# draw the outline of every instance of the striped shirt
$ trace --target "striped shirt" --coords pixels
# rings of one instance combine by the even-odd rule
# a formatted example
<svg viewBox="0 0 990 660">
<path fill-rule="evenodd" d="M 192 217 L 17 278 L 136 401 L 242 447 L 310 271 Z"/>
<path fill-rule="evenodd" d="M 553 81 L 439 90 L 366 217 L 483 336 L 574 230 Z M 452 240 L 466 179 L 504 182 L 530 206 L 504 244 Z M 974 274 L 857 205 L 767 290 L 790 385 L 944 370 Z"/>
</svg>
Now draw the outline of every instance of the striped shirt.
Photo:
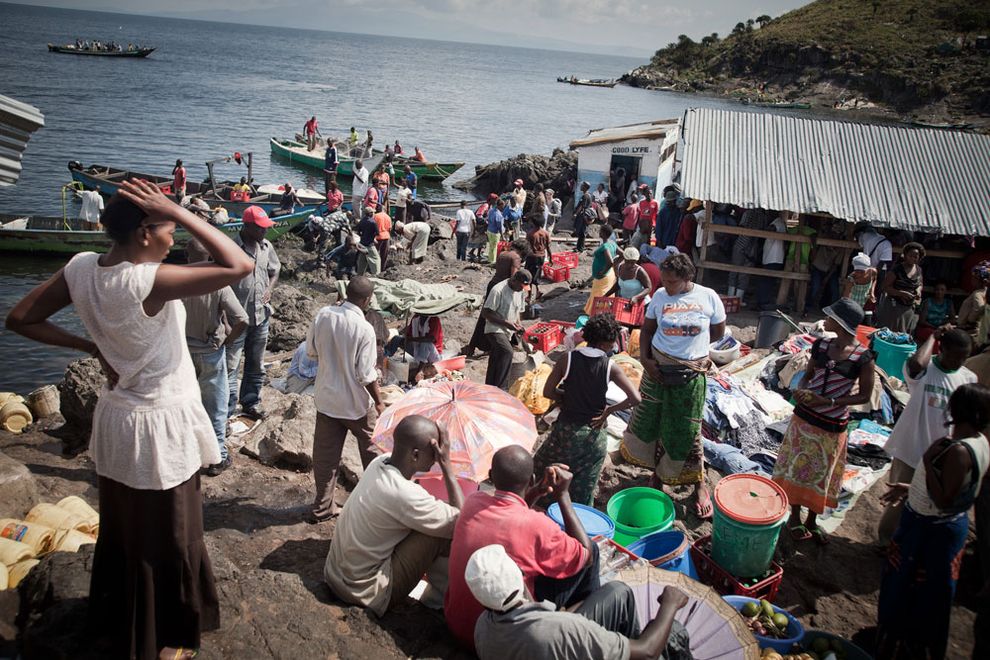
<svg viewBox="0 0 990 660">
<path fill-rule="evenodd" d="M 835 399 L 849 395 L 858 382 L 862 365 L 873 359 L 873 353 L 864 345 L 857 343 L 851 354 L 845 360 L 835 361 L 827 355 L 832 339 L 818 339 L 811 348 L 811 360 L 815 370 L 805 388 L 827 399 Z M 806 406 L 799 403 L 798 410 L 804 420 L 817 424 L 823 423 L 844 426 L 849 419 L 849 410 L 847 406 L 841 405 Z"/>
</svg>

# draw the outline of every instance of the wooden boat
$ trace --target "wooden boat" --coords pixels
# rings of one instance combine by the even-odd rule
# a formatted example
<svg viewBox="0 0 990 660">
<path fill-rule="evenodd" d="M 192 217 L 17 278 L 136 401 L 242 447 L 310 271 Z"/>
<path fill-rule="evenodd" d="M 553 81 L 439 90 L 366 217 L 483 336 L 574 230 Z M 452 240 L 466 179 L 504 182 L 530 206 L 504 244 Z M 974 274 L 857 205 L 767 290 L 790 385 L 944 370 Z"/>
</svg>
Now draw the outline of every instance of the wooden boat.
<svg viewBox="0 0 990 660">
<path fill-rule="evenodd" d="M 239 217 L 248 206 L 256 205 L 261 207 L 270 214 L 279 208 L 281 193 L 277 185 L 260 187 L 259 192 L 244 200 L 231 200 L 234 182 L 229 181 L 219 182 L 214 186 L 207 182 L 201 183 L 188 180 L 186 189 L 187 194 L 201 198 L 212 207 L 223 207 L 231 217 Z M 79 182 L 85 189 L 96 190 L 107 196 L 111 196 L 118 191 L 123 181 L 132 178 L 144 179 L 156 184 L 167 194 L 171 194 L 172 177 L 154 175 L 101 165 L 92 165 L 85 169 L 76 160 L 67 164 L 73 180 Z M 298 210 L 311 211 L 325 201 L 323 196 L 314 191 L 301 190 L 296 193 L 303 205 Z"/>
<path fill-rule="evenodd" d="M 151 54 L 157 48 L 153 47 L 144 47 L 120 51 L 112 50 L 83 49 L 77 48 L 74 44 L 60 45 L 50 44 L 47 44 L 49 52 L 78 55 L 109 57 L 138 58 L 144 58 Z"/>
<path fill-rule="evenodd" d="M 84 224 L 82 220 L 57 217 L 0 214 L 0 252 L 9 252 L 39 254 L 74 254 L 87 251 L 106 252 L 111 247 L 111 240 L 103 231 L 83 229 Z M 305 221 L 312 212 L 308 210 L 271 218 L 278 224 L 268 230 L 267 238 L 272 241 Z M 173 251 L 182 250 L 190 235 L 180 228 L 175 233 Z M 218 227 L 231 238 L 239 232 L 244 223 L 233 221 Z"/>
<path fill-rule="evenodd" d="M 616 85 L 618 81 L 613 79 L 579 79 L 575 77 L 558 77 L 557 82 L 568 83 L 574 85 L 598 87 L 612 88 Z"/>
<path fill-rule="evenodd" d="M 975 125 L 968 123 L 935 123 L 918 120 L 910 120 L 908 121 L 902 122 L 913 127 L 943 130 L 964 131 L 972 130 Z"/>
<path fill-rule="evenodd" d="M 315 151 L 309 151 L 304 143 L 299 141 L 272 137 L 270 141 L 272 153 L 288 160 L 323 172 L 324 166 L 324 150 L 322 143 Z M 442 181 L 464 166 L 463 162 L 436 163 L 424 162 L 400 156 L 393 160 L 396 171 L 401 172 L 405 165 L 409 165 L 419 179 L 429 181 Z M 338 180 L 353 177 L 353 165 L 355 158 L 340 156 L 337 172 Z M 364 158 L 366 168 L 371 172 L 384 157 L 384 152 L 375 150 L 370 158 Z"/>
<path fill-rule="evenodd" d="M 744 104 L 749 104 L 757 107 L 781 109 L 800 109 L 802 110 L 811 108 L 811 104 L 806 102 L 789 102 L 785 101 L 769 102 L 765 102 L 744 100 Z"/>
</svg>

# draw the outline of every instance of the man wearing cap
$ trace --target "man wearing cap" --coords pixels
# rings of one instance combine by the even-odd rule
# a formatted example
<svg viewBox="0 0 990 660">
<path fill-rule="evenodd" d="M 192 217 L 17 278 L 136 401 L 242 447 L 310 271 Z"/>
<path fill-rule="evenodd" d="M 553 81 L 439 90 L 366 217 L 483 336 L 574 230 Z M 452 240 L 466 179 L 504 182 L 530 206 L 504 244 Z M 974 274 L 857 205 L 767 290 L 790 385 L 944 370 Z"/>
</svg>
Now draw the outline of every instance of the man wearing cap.
<svg viewBox="0 0 990 660">
<path fill-rule="evenodd" d="M 676 587 L 666 587 L 658 598 L 659 612 L 641 633 L 639 627 L 635 595 L 627 585 L 616 581 L 611 582 L 571 611 L 558 611 L 552 602 L 535 602 L 527 592 L 521 571 L 502 546 L 493 544 L 477 550 L 471 557 L 465 570 L 465 579 L 472 593 L 486 609 L 475 627 L 474 636 L 478 655 L 481 660 L 558 660 L 562 658 L 590 658 L 643 660 L 692 658 L 687 631 L 674 617 L 689 601 L 687 596 Z"/>
<path fill-rule="evenodd" d="M 270 318 L 272 311 L 270 300 L 280 272 L 280 261 L 272 245 L 265 237 L 267 229 L 275 225 L 260 206 L 249 206 L 242 215 L 243 227 L 233 240 L 254 260 L 254 271 L 232 287 L 248 318 L 246 330 L 229 347 L 226 358 L 229 392 L 228 413 L 233 415 L 239 400 L 245 415 L 257 419 L 265 417 L 260 408 L 262 386 L 264 382 L 263 360 L 266 349 Z M 243 354 L 245 371 L 238 388 L 238 375 Z"/>
<path fill-rule="evenodd" d="M 499 449 L 493 456 L 490 477 L 495 489 L 495 493 L 477 492 L 467 498 L 454 532 L 449 561 L 450 580 L 444 604 L 448 628 L 465 647 L 473 649 L 475 625 L 485 608 L 473 595 L 465 581 L 465 569 L 473 553 L 484 546 L 496 544 L 505 551 L 522 571 L 527 590 L 541 600 L 549 600 L 561 607 L 570 606 L 600 589 L 598 547 L 590 541 L 572 503 L 569 489 L 574 475 L 560 465 L 548 466 L 544 474 L 534 476 L 534 460 L 529 451 L 517 444 Z M 557 503 L 564 526 L 563 530 L 543 512 L 530 508 L 530 503 L 546 495 Z"/>
<path fill-rule="evenodd" d="M 441 557 L 449 550 L 450 541 L 464 497 L 450 463 L 450 449 L 445 430 L 433 421 L 419 415 L 408 415 L 396 426 L 392 435 L 393 451 L 372 460 L 345 504 L 335 528 L 324 568 L 324 577 L 334 594 L 346 602 L 367 607 L 379 616 L 404 601 L 426 572 L 431 586 L 442 591 L 446 580 L 446 563 Z M 450 504 L 439 500 L 412 480 L 415 474 L 429 471 L 434 464 L 439 464 Z"/>
<path fill-rule="evenodd" d="M 486 320 L 485 333 L 491 347 L 486 375 L 486 383 L 505 390 L 508 386 L 508 379 L 511 368 L 513 351 L 511 340 L 523 331 L 520 321 L 526 302 L 526 296 L 531 280 L 529 273 L 524 270 L 519 270 L 509 279 L 494 286 L 486 299 L 480 315 Z"/>
</svg>

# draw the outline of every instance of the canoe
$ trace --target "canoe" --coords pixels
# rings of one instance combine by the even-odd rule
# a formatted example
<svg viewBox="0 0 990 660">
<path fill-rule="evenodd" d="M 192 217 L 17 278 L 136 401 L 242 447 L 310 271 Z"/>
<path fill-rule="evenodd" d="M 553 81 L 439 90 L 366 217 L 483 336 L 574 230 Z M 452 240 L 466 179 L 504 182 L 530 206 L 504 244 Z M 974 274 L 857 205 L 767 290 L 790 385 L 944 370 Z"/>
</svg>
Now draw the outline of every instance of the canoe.
<svg viewBox="0 0 990 660">
<path fill-rule="evenodd" d="M 758 107 L 782 109 L 810 109 L 812 104 L 804 102 L 752 102 L 751 104 Z"/>
<path fill-rule="evenodd" d="M 58 254 L 69 255 L 87 251 L 106 252 L 111 247 L 111 241 L 104 231 L 82 229 L 83 223 L 78 219 L 65 219 L 58 217 L 0 214 L 0 252 L 10 252 L 30 254 Z M 307 210 L 272 218 L 277 224 L 268 230 L 267 239 L 274 240 L 305 221 L 312 212 Z M 173 251 L 182 250 L 190 234 L 180 228 L 175 233 Z M 219 227 L 226 234 L 232 237 L 239 232 L 244 223 L 233 221 Z"/>
<path fill-rule="evenodd" d="M 304 143 L 294 140 L 271 137 L 270 141 L 272 153 L 290 161 L 322 172 L 324 168 L 324 150 L 322 146 L 313 151 L 309 151 Z M 398 156 L 393 161 L 396 171 L 400 173 L 407 163 L 420 180 L 442 181 L 464 166 L 464 162 L 439 163 L 423 162 Z M 353 177 L 353 164 L 356 159 L 348 157 L 341 157 L 338 163 L 337 176 L 341 178 Z M 384 152 L 375 150 L 372 157 L 364 160 L 370 172 L 384 157 Z"/>
<path fill-rule="evenodd" d="M 566 78 L 558 77 L 557 82 L 568 83 L 573 85 L 599 87 L 612 88 L 619 82 L 615 80 L 599 79 L 586 79 Z"/>
<path fill-rule="evenodd" d="M 77 48 L 73 45 L 56 45 L 48 43 L 48 48 L 49 52 L 78 55 L 109 57 L 140 58 L 145 58 L 155 50 L 155 47 L 150 47 L 138 48 L 133 50 L 113 51 L 104 51 L 92 49 L 81 49 Z"/>
<path fill-rule="evenodd" d="M 919 120 L 911 120 L 903 122 L 903 123 L 910 126 L 920 128 L 926 128 L 943 130 L 962 131 L 972 130 L 975 125 L 968 123 L 939 123 L 927 122 Z"/>
<path fill-rule="evenodd" d="M 256 205 L 261 207 L 270 214 L 278 209 L 281 197 L 277 184 L 259 187 L 273 192 L 259 192 L 245 201 L 232 201 L 230 197 L 234 183 L 229 181 L 217 182 L 217 189 L 211 189 L 208 183 L 201 183 L 187 180 L 186 194 L 201 198 L 212 207 L 223 207 L 231 217 L 240 217 L 248 206 Z M 121 183 L 125 180 L 133 178 L 145 179 L 161 187 L 167 194 L 171 194 L 172 177 L 154 175 L 101 165 L 92 165 L 85 169 L 76 160 L 67 164 L 73 180 L 81 184 L 85 189 L 98 191 L 105 196 L 111 196 L 119 190 Z M 298 207 L 299 211 L 311 211 L 324 201 L 324 197 L 317 192 L 301 190 L 296 192 L 303 206 Z"/>
</svg>

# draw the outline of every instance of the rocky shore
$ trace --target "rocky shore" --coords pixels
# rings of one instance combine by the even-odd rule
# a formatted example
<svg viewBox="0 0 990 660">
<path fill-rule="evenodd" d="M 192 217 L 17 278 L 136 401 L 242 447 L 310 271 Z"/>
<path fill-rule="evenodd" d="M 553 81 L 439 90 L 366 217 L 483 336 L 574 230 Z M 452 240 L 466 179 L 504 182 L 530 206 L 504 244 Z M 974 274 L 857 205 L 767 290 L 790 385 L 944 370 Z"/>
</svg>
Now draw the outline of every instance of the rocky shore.
<svg viewBox="0 0 990 660">
<path fill-rule="evenodd" d="M 312 527 L 301 520 L 312 497 L 312 436 L 315 414 L 312 398 L 283 394 L 266 386 L 262 406 L 269 416 L 244 439 L 231 468 L 216 478 L 202 478 L 206 539 L 220 594 L 223 627 L 204 636 L 201 658 L 467 658 L 447 632 L 441 615 L 413 602 L 381 619 L 335 599 L 323 581 L 323 565 L 335 527 L 332 521 Z M 883 483 L 859 499 L 829 546 L 780 544 L 778 556 L 786 571 L 777 604 L 789 609 L 806 624 L 860 641 L 868 637 L 874 624 L 882 555 L 873 545 Z M 79 439 L 84 437 L 102 377 L 92 359 L 72 363 L 62 384 L 62 416 L 44 419 L 20 435 L 0 432 L 0 517 L 21 517 L 36 503 L 77 494 L 96 507 L 98 501 L 93 464 Z M 34 569 L 16 591 L 0 592 L 0 658 L 20 654 L 25 659 L 95 658 L 83 630 L 92 546 L 75 554 L 53 553 Z M 335 282 L 317 267 L 298 239 L 289 237 L 276 243 L 285 270 L 273 297 L 275 316 L 268 346 L 273 358 L 268 377 L 283 376 L 288 361 L 273 359 L 297 346 L 317 309 L 336 300 Z M 453 283 L 474 294 L 483 290 L 491 269 L 454 260 L 452 240 L 434 240 L 425 263 L 413 266 L 402 263 L 386 273 L 386 278 Z M 591 255 L 584 255 L 570 282 L 545 287 L 544 317 L 574 321 L 586 299 Z M 962 593 L 953 611 L 951 657 L 963 657 L 972 652 L 972 594 Z M 621 488 L 648 483 L 648 471 L 627 465 L 607 465 L 596 503 L 602 508 L 610 495 Z M 443 318 L 445 338 L 466 344 L 478 312 L 461 308 Z M 709 522 L 699 521 L 683 503 L 687 490 L 675 494 L 677 526 L 694 539 L 711 532 Z M 362 472 L 355 445 L 349 443 L 344 453 L 343 484 L 350 490 Z M 756 316 L 744 313 L 729 318 L 736 337 L 751 338 Z M 481 170 L 517 176 L 520 166 L 515 159 Z M 468 361 L 466 378 L 483 380 L 485 359 Z M 79 451 L 73 456 L 62 455 L 65 437 Z M 977 570 L 970 556 L 963 564 L 965 585 L 967 571 Z M 562 151 L 548 161 L 567 161 Z M 483 178 L 498 189 L 500 179 Z"/>
</svg>

